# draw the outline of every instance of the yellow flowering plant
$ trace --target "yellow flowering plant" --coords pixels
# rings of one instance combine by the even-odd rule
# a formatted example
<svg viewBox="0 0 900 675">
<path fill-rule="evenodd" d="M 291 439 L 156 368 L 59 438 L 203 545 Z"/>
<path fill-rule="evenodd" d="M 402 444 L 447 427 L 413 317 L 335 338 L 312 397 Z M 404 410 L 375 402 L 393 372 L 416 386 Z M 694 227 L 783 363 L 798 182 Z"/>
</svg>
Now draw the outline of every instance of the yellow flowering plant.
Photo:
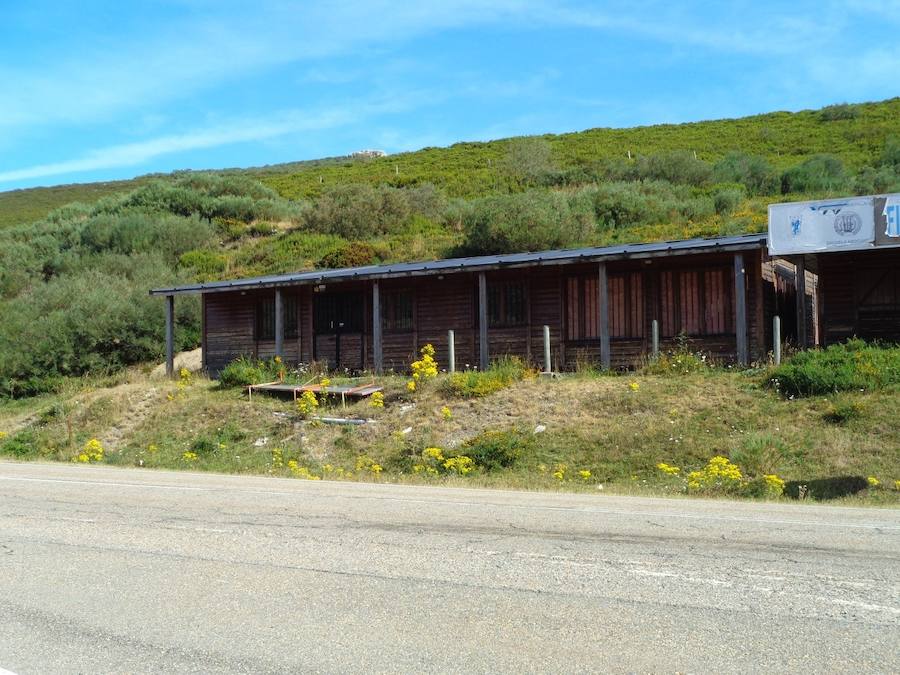
<svg viewBox="0 0 900 675">
<path fill-rule="evenodd" d="M 384 408 L 384 395 L 382 391 L 377 391 L 370 396 L 369 406 L 376 409 L 380 409 Z"/>
<path fill-rule="evenodd" d="M 318 409 L 319 405 L 319 401 L 315 394 L 311 391 L 305 390 L 297 399 L 296 403 L 298 411 L 301 417 L 306 418 Z"/>
<path fill-rule="evenodd" d="M 407 390 L 411 393 L 415 393 L 420 385 L 427 381 L 436 377 L 438 373 L 438 369 L 437 364 L 434 358 L 435 349 L 430 343 L 423 346 L 420 350 L 420 358 L 411 364 L 412 379 L 407 382 Z"/>
<path fill-rule="evenodd" d="M 91 463 L 104 461 L 104 449 L 100 441 L 97 438 L 93 438 L 86 442 L 81 451 L 74 459 L 80 463 Z"/>
</svg>

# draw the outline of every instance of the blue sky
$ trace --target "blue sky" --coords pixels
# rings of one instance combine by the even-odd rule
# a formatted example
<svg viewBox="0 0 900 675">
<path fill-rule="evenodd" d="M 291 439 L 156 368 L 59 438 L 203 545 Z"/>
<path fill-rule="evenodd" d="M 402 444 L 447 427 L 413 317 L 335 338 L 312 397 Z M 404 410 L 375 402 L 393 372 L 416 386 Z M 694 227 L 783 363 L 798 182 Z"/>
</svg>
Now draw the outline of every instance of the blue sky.
<svg viewBox="0 0 900 675">
<path fill-rule="evenodd" d="M 520 135 L 742 116 L 772 110 L 796 110 L 845 101 L 879 100 L 900 95 L 900 0 L 833 2 L 554 2 L 539 0 L 380 2 L 290 2 L 286 0 L 167 0 L 122 2 L 30 0 L 0 4 L 0 189 L 122 178 L 158 171 L 259 165 L 346 154 L 362 148 L 378 148 L 392 153 L 429 146 Z"/>
</svg>

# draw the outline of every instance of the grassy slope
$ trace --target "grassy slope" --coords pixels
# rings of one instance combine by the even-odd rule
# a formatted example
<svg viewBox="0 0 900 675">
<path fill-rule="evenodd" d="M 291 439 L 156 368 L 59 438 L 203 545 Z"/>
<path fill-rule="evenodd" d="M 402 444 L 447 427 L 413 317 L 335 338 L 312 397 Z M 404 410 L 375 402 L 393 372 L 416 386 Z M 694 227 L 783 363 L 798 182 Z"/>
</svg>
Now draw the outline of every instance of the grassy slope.
<svg viewBox="0 0 900 675">
<path fill-rule="evenodd" d="M 404 409 L 404 380 L 387 378 L 386 408 L 376 412 L 362 402 L 349 407 L 347 414 L 378 417 L 378 424 L 355 428 L 301 424 L 290 403 L 259 395 L 250 404 L 238 390 L 220 390 L 202 378 L 181 391 L 174 384 L 133 374 L 113 388 L 87 388 L 27 402 L 0 403 L 0 430 L 14 431 L 24 423 L 32 428 L 51 459 L 68 460 L 88 438 L 98 436 L 107 448 L 107 463 L 153 467 L 289 475 L 288 468 L 273 466 L 272 447 L 283 448 L 284 461 L 294 459 L 317 475 L 336 478 L 336 467 L 353 474 L 352 479 L 459 483 L 507 488 L 593 490 L 601 483 L 607 490 L 672 494 L 676 489 L 653 467 L 661 461 L 688 469 L 699 468 L 714 454 L 728 455 L 752 439 L 767 435 L 782 443 L 788 452 L 769 469 L 790 480 L 849 475 L 878 476 L 886 488 L 861 495 L 867 503 L 900 503 L 900 493 L 890 489 L 900 474 L 900 429 L 891 415 L 898 388 L 878 392 L 846 394 L 841 400 L 862 404 L 863 416 L 839 426 L 824 419 L 834 402 L 823 396 L 789 401 L 761 387 L 762 375 L 719 370 L 682 377 L 635 375 L 621 377 L 578 375 L 555 380 L 529 379 L 482 400 L 451 399 L 435 382 L 417 396 L 415 407 Z M 396 457 L 430 446 L 453 448 L 483 430 L 518 428 L 530 433 L 537 424 L 547 425 L 517 466 L 502 473 L 452 478 L 428 478 L 398 471 Z M 201 438 L 208 439 L 213 453 L 188 463 L 181 456 Z M 381 477 L 355 467 L 363 453 L 386 468 Z M 66 416 L 71 417 L 75 446 L 67 446 Z M 568 467 L 563 482 L 551 477 L 558 464 Z M 443 420 L 439 410 L 446 404 L 453 412 L 452 420 Z M 576 474 L 584 468 L 593 474 L 586 482 Z M 262 448 L 254 444 L 260 438 L 270 439 Z M 413 430 L 406 436 L 398 432 L 408 426 Z"/>
<path fill-rule="evenodd" d="M 822 122 L 817 111 L 779 112 L 738 119 L 620 129 L 594 129 L 577 133 L 542 136 L 552 144 L 557 161 L 564 167 L 605 158 L 625 158 L 629 150 L 633 156 L 680 150 L 695 151 L 700 159 L 715 161 L 731 150 L 739 150 L 766 157 L 779 169 L 785 169 L 816 153 L 833 153 L 854 169 L 869 162 L 881 152 L 885 138 L 900 134 L 900 97 L 882 102 L 860 105 L 857 119 Z M 430 182 L 443 187 L 450 196 L 470 197 L 485 194 L 495 190 L 501 180 L 495 164 L 504 156 L 507 140 L 482 143 L 460 143 L 448 148 L 430 148 L 369 161 L 349 162 L 298 172 L 260 176 L 262 180 L 286 196 L 294 198 L 316 195 L 326 184 L 338 182 L 365 182 L 401 184 Z"/>
<path fill-rule="evenodd" d="M 694 150 L 700 159 L 715 160 L 734 149 L 767 157 L 777 168 L 784 169 L 818 152 L 835 153 L 852 169 L 874 161 L 888 136 L 900 136 L 900 97 L 885 101 L 858 105 L 859 116 L 853 120 L 821 121 L 818 111 L 778 112 L 737 119 L 619 129 L 594 129 L 576 133 L 543 136 L 552 144 L 557 161 L 564 167 L 605 158 L 624 158 L 629 151 L 635 156 L 675 150 Z M 320 192 L 323 186 L 341 182 L 368 182 L 400 185 L 430 182 L 442 187 L 450 196 L 473 197 L 507 189 L 497 163 L 504 156 L 507 140 L 481 143 L 460 143 L 447 148 L 430 148 L 373 160 L 334 158 L 247 169 L 229 169 L 256 177 L 290 198 L 310 197 Z M 0 193 L 0 226 L 30 222 L 71 201 L 91 202 L 113 193 L 132 189 L 149 178 L 142 177 L 129 181 L 68 185 Z"/>
</svg>

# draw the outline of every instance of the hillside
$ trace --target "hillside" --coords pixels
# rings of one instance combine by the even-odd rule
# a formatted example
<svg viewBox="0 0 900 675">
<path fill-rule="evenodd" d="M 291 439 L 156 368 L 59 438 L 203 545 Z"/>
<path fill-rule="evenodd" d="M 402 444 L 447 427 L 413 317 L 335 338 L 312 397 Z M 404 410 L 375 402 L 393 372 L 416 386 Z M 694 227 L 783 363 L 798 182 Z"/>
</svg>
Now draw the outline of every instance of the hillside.
<svg viewBox="0 0 900 675">
<path fill-rule="evenodd" d="M 756 232 L 765 229 L 767 202 L 900 190 L 900 98 L 879 103 L 831 106 L 819 111 L 768 114 L 749 118 L 618 130 L 600 129 L 571 134 L 461 144 L 370 160 L 335 158 L 242 170 L 183 172 L 124 181 L 0 193 L 0 275 L 0 396 L 24 397 L 58 389 L 68 378 L 118 371 L 127 366 L 160 358 L 163 341 L 162 303 L 146 294 L 151 287 L 201 280 L 405 260 Z M 178 304 L 178 349 L 196 348 L 199 328 L 198 302 L 187 300 Z"/>
<path fill-rule="evenodd" d="M 714 162 L 735 150 L 764 158 L 777 169 L 786 169 L 813 155 L 826 152 L 839 158 L 848 168 L 857 169 L 870 163 L 880 153 L 886 139 L 900 134 L 900 97 L 880 102 L 831 107 L 832 113 L 812 109 L 795 113 L 776 112 L 743 118 L 619 129 L 601 128 L 566 134 L 541 136 L 552 148 L 553 158 L 561 168 L 589 167 L 599 161 L 620 160 L 675 151 L 685 149 L 705 161 Z M 428 183 L 436 185 L 450 197 L 470 198 L 509 190 L 509 182 L 500 170 L 510 139 L 478 143 L 459 143 L 448 148 L 428 148 L 378 159 L 334 158 L 244 169 L 230 169 L 226 172 L 244 175 L 263 181 L 284 197 L 293 199 L 313 197 L 329 185 L 358 182 L 401 186 Z M 70 202 L 92 203 L 105 196 L 134 189 L 149 180 L 147 176 L 127 181 L 81 184 L 0 192 L 0 226 L 31 222 Z"/>
</svg>

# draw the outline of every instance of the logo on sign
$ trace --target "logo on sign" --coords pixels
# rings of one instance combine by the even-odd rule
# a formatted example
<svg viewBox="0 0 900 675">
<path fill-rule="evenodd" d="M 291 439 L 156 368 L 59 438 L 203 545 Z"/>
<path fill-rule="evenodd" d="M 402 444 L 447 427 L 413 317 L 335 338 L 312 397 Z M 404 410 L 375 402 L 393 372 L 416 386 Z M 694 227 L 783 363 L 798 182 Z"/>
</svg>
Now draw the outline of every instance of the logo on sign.
<svg viewBox="0 0 900 675">
<path fill-rule="evenodd" d="M 885 207 L 884 214 L 886 217 L 887 225 L 885 234 L 889 237 L 900 237 L 900 204 L 889 204 Z"/>
<path fill-rule="evenodd" d="M 857 213 L 844 211 L 836 215 L 834 221 L 834 231 L 839 235 L 845 237 L 850 237 L 859 233 L 862 228 L 862 219 Z"/>
<path fill-rule="evenodd" d="M 790 219 L 791 231 L 793 236 L 799 236 L 801 232 L 802 219 L 798 216 Z"/>
</svg>

